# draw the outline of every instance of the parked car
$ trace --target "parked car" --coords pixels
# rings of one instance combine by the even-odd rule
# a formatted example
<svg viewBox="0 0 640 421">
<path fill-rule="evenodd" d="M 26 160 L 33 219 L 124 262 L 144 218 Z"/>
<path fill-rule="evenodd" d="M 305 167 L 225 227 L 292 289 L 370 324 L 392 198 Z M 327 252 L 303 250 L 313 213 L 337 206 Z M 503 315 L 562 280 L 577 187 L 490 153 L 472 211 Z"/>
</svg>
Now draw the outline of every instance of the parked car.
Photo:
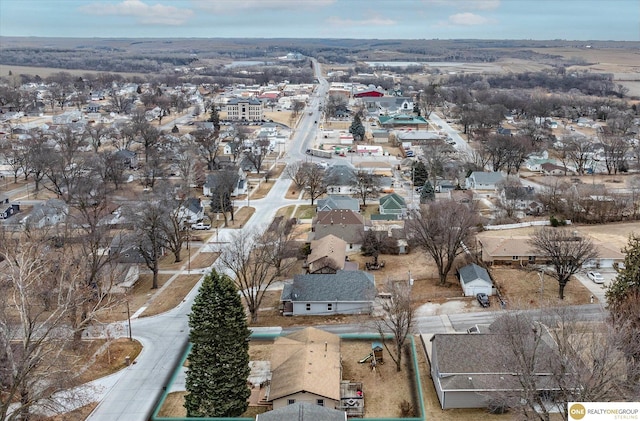
<svg viewBox="0 0 640 421">
<path fill-rule="evenodd" d="M 591 271 L 587 273 L 588 278 L 592 280 L 594 283 L 598 284 L 602 284 L 605 282 L 603 277 L 599 272 L 595 272 Z"/>
<path fill-rule="evenodd" d="M 490 302 L 489 297 L 487 294 L 483 293 L 478 293 L 476 296 L 477 300 L 482 307 L 486 307 L 485 308 L 490 306 Z"/>
<path fill-rule="evenodd" d="M 191 229 L 194 230 L 209 230 L 211 229 L 211 225 L 210 224 L 206 224 L 202 222 L 198 222 L 200 223 L 193 224 L 191 225 Z"/>
</svg>

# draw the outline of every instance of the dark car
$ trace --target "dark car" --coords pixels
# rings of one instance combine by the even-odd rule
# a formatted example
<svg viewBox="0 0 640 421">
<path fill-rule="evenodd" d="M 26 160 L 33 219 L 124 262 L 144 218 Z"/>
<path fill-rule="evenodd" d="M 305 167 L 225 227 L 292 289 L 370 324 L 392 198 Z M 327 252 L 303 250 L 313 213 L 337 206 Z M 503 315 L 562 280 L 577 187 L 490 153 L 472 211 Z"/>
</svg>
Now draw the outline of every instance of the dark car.
<svg viewBox="0 0 640 421">
<path fill-rule="evenodd" d="M 482 307 L 489 307 L 490 305 L 490 301 L 488 295 L 484 293 L 478 293 L 476 296 L 477 300 Z"/>
</svg>

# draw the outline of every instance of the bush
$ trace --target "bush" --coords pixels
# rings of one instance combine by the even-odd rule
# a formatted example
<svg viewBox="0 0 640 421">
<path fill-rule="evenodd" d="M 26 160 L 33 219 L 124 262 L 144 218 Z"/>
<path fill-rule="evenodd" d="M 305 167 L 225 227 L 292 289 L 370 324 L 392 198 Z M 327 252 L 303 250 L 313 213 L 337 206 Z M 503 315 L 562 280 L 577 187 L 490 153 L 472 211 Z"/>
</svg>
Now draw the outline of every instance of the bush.
<svg viewBox="0 0 640 421">
<path fill-rule="evenodd" d="M 558 219 L 554 216 L 551 216 L 550 219 L 551 226 L 554 227 L 564 226 L 566 225 L 566 221 L 564 220 Z"/>
</svg>

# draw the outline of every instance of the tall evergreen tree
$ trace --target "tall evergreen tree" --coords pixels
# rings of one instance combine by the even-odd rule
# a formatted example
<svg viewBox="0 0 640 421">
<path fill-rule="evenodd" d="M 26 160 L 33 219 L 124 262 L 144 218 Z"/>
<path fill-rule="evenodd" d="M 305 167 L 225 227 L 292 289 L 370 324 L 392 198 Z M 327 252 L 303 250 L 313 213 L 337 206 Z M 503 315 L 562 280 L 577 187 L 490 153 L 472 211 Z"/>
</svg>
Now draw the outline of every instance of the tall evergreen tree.
<svg viewBox="0 0 640 421">
<path fill-rule="evenodd" d="M 217 132 L 221 131 L 220 130 L 220 120 L 219 113 L 215 105 L 212 105 L 209 119 L 208 121 L 213 123 L 214 129 Z"/>
<path fill-rule="evenodd" d="M 250 334 L 241 300 L 233 281 L 227 276 L 214 271 L 204 279 L 195 301 L 189 318 L 191 349 L 189 356 L 189 366 L 186 377 L 186 388 L 188 393 L 184 399 L 188 417 L 238 417 L 248 408 L 247 399 L 251 394 L 246 382 L 250 371 L 249 366 L 248 341 Z"/>
<path fill-rule="evenodd" d="M 362 122 L 360 114 L 356 113 L 349 129 L 349 132 L 352 134 L 355 141 L 363 141 L 365 134 L 365 128 Z"/>
<path fill-rule="evenodd" d="M 420 203 L 424 204 L 428 202 L 436 200 L 435 199 L 435 191 L 429 180 L 426 180 L 425 184 L 424 185 L 421 190 L 420 201 Z"/>
<path fill-rule="evenodd" d="M 427 180 L 429 175 L 425 164 L 421 160 L 417 160 L 419 161 L 414 162 L 412 170 L 413 172 L 412 177 L 414 186 L 420 186 L 424 185 Z"/>
</svg>

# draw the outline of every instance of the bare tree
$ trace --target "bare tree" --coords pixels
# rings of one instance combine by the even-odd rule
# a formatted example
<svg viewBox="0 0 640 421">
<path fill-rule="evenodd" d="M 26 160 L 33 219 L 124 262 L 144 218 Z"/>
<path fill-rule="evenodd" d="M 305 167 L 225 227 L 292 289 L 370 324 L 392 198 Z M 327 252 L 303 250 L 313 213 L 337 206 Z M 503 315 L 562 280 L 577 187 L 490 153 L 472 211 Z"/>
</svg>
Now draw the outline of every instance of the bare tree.
<svg viewBox="0 0 640 421">
<path fill-rule="evenodd" d="M 211 196 L 211 200 L 210 204 L 212 212 L 219 213 L 223 213 L 225 224 L 227 223 L 227 212 L 230 212 L 231 221 L 234 221 L 234 211 L 233 207 L 232 194 L 239 181 L 239 175 L 237 169 L 227 168 L 216 172 L 213 180 L 210 180 Z"/>
<path fill-rule="evenodd" d="M 497 364 L 514 375 L 505 379 L 503 391 L 492 399 L 492 405 L 498 408 L 508 407 L 525 419 L 549 420 L 552 404 L 543 398 L 545 390 L 553 395 L 557 404 L 552 406 L 559 409 L 567 420 L 565 401 L 615 401 L 621 399 L 633 399 L 632 395 L 627 394 L 629 382 L 621 369 L 625 358 L 618 348 L 620 342 L 604 324 L 586 324 L 577 320 L 570 312 L 563 308 L 545 310 L 537 321 L 532 317 L 531 313 L 515 312 L 502 316 L 489 328 L 492 339 L 501 344 Z M 514 380 L 512 384 L 506 383 L 510 379 Z"/>
<path fill-rule="evenodd" d="M 581 175 L 585 174 L 587 168 L 592 165 L 594 148 L 593 149 L 593 144 L 589 138 L 572 136 L 564 140 L 569 158 L 574 163 L 577 173 Z"/>
<path fill-rule="evenodd" d="M 89 141 L 95 153 L 97 153 L 102 146 L 113 134 L 111 127 L 101 123 L 96 124 L 88 125 L 85 130 L 84 135 Z"/>
<path fill-rule="evenodd" d="M 580 270 L 585 262 L 598 257 L 598 252 L 591 240 L 585 237 L 582 237 L 568 229 L 556 228 L 543 228 L 534 232 L 529 240 L 529 244 L 533 247 L 537 254 L 550 265 L 554 270 L 549 274 L 559 282 L 559 298 L 564 300 L 564 289 L 570 278 Z"/>
<path fill-rule="evenodd" d="M 304 179 L 304 185 L 305 193 L 311 198 L 311 205 L 313 205 L 315 201 L 327 192 L 327 181 L 325 178 L 325 170 L 313 163 L 304 163 L 300 169 L 302 179 Z"/>
<path fill-rule="evenodd" d="M 217 169 L 217 158 L 220 152 L 220 145 L 219 130 L 211 130 L 201 129 L 191 133 L 194 139 L 194 141 L 205 160 L 207 164 L 207 169 L 210 171 Z"/>
<path fill-rule="evenodd" d="M 412 219 L 408 220 L 406 226 L 407 236 L 411 243 L 421 248 L 433 258 L 438 270 L 440 284 L 444 286 L 448 274 L 451 269 L 456 257 L 463 252 L 463 244 L 468 242 L 477 223 L 478 218 L 474 210 L 465 205 L 452 200 L 444 200 L 421 206 L 420 210 L 413 212 Z"/>
<path fill-rule="evenodd" d="M 45 176 L 53 155 L 53 149 L 49 146 L 47 136 L 39 130 L 31 130 L 30 132 L 31 138 L 26 142 L 27 149 L 25 157 L 28 170 L 25 174 L 25 179 L 30 175 L 32 176 L 35 186 L 35 192 L 39 191 L 41 183 Z"/>
<path fill-rule="evenodd" d="M 286 176 L 290 178 L 298 189 L 304 188 L 305 182 L 305 172 L 301 170 L 305 162 L 300 161 L 296 161 L 288 164 L 284 171 Z"/>
<path fill-rule="evenodd" d="M 418 102 L 417 106 L 423 116 L 428 119 L 430 115 L 437 107 L 442 105 L 443 101 L 443 98 L 440 92 L 440 89 L 438 85 L 430 84 L 420 91 L 419 96 Z"/>
<path fill-rule="evenodd" d="M 162 256 L 166 242 L 164 227 L 166 216 L 166 210 L 163 202 L 154 194 L 136 204 L 129 207 L 126 211 L 127 216 L 133 226 L 134 232 L 134 236 L 131 240 L 144 260 L 146 265 L 153 273 L 152 289 L 158 289 L 158 283 L 159 261 Z"/>
<path fill-rule="evenodd" d="M 262 140 L 256 141 L 250 151 L 246 154 L 246 158 L 253 166 L 258 174 L 260 173 L 264 159 L 265 159 L 268 152 L 269 140 Z"/>
<path fill-rule="evenodd" d="M 60 411 L 59 403 L 55 398 L 56 393 L 70 389 L 78 384 L 79 371 L 68 369 L 75 364 L 68 351 L 68 339 L 69 331 L 66 327 L 69 306 L 72 301 L 77 300 L 74 283 L 78 276 L 78 267 L 66 255 L 51 248 L 46 241 L 28 241 L 23 239 L 19 244 L 15 241 L 2 241 L 0 255 L 6 263 L 0 276 L 0 291 L 4 298 L 0 302 L 0 384 L 2 391 L 0 402 L 0 420 L 26 420 L 39 411 L 48 410 Z M 44 294 L 48 296 L 49 308 L 45 308 L 40 298 Z M 80 397 L 71 395 L 71 401 Z"/>
<path fill-rule="evenodd" d="M 365 256 L 371 256 L 374 260 L 373 264 L 378 266 L 378 259 L 380 254 L 389 254 L 393 252 L 396 246 L 396 243 L 394 239 L 388 235 L 387 231 L 378 231 L 371 229 L 361 232 L 362 236 L 362 240 L 361 253 Z"/>
<path fill-rule="evenodd" d="M 270 243 L 270 238 L 254 230 L 243 230 L 232 234 L 228 245 L 223 251 L 219 258 L 220 265 L 234 274 L 236 284 L 247 306 L 252 322 L 256 322 L 258 318 L 258 310 L 268 288 L 277 278 L 278 272 L 274 266 L 274 248 Z"/>
<path fill-rule="evenodd" d="M 379 333 L 383 344 L 388 353 L 396 365 L 396 370 L 401 372 L 402 366 L 402 357 L 407 338 L 412 332 L 414 324 L 414 310 L 412 306 L 411 292 L 411 288 L 408 282 L 402 281 L 388 281 L 385 286 L 385 290 L 390 294 L 390 298 L 382 300 L 382 316 L 376 320 L 376 327 Z M 390 331 L 393 336 L 392 345 L 385 337 Z"/>
<path fill-rule="evenodd" d="M 368 199 L 377 198 L 381 191 L 381 182 L 380 177 L 366 170 L 357 170 L 351 186 L 352 191 L 356 197 L 362 201 L 364 207 L 366 207 Z"/>
</svg>

